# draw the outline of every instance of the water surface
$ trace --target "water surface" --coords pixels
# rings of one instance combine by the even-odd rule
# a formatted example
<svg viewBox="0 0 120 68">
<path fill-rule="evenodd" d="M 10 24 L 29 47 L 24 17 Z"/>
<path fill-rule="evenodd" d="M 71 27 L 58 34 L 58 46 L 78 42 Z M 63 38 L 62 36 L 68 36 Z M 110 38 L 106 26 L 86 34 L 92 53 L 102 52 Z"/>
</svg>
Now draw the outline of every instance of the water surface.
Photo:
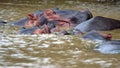
<svg viewBox="0 0 120 68">
<path fill-rule="evenodd" d="M 63 36 L 51 34 L 49 36 L 48 34 L 42 35 L 19 35 L 18 32 L 20 28 L 19 27 L 6 25 L 7 26 L 1 26 L 0 29 L 0 68 L 89 68 L 119 68 L 120 66 L 120 55 L 118 54 L 113 55 L 111 54 L 102 54 L 93 50 L 94 44 L 96 43 L 88 41 L 84 41 L 80 39 L 80 36 L 76 36 L 72 35 L 68 36 Z M 120 3 L 118 2 L 108 2 L 103 4 L 101 1 L 101 3 L 97 2 L 93 3 L 94 2 L 81 2 L 77 0 L 73 1 L 67 1 L 62 0 L 58 1 L 43 0 L 45 1 L 22 0 L 18 1 L 18 0 L 11 1 L 13 0 L 1 0 L 0 5 L 0 20 L 4 20 L 8 22 L 12 22 L 20 19 L 26 16 L 27 16 L 28 13 L 31 13 L 38 10 L 44 10 L 44 9 L 57 7 L 61 9 L 70 9 L 80 11 L 78 10 L 88 9 L 92 12 L 94 16 L 102 16 L 120 20 Z M 120 30 L 118 29 L 119 30 L 115 30 L 104 32 L 107 33 L 112 33 L 113 35 L 113 39 L 120 39 Z"/>
</svg>

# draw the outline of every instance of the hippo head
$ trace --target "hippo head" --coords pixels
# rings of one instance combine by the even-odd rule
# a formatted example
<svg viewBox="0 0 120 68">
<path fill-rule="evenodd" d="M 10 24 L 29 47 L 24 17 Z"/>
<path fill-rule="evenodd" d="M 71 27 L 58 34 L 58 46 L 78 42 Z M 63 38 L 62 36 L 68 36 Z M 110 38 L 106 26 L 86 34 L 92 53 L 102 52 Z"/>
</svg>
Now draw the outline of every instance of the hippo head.
<svg viewBox="0 0 120 68">
<path fill-rule="evenodd" d="M 45 22 L 44 20 L 47 20 L 42 17 L 43 13 L 42 11 L 38 11 L 33 13 L 28 14 L 25 18 L 22 18 L 22 19 L 15 22 L 11 22 L 11 25 L 15 26 L 28 27 L 32 27 L 38 25 L 38 26 L 42 24 L 43 24 L 43 20 Z"/>
<path fill-rule="evenodd" d="M 40 27 L 36 26 L 32 27 L 33 28 L 28 28 L 22 27 L 20 31 L 18 32 L 21 34 L 47 34 L 51 33 L 51 29 L 54 28 L 54 25 L 48 25 L 44 24 L 44 25 Z"/>
</svg>

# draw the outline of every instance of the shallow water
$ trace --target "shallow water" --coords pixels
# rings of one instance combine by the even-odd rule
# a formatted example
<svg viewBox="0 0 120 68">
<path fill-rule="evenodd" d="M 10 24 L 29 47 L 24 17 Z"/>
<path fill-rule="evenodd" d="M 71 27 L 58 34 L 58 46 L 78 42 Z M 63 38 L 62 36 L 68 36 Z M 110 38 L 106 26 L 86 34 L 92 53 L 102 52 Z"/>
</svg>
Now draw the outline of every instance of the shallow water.
<svg viewBox="0 0 120 68">
<path fill-rule="evenodd" d="M 42 35 L 19 35 L 18 32 L 20 28 L 19 27 L 6 25 L 7 26 L 0 26 L 0 68 L 89 68 L 119 68 L 120 66 L 120 55 L 118 54 L 113 54 L 115 55 L 109 54 L 102 54 L 93 50 L 94 44 L 96 43 L 88 41 L 84 41 L 78 36 L 70 35 L 72 36 L 63 36 L 51 34 L 49 36 L 48 34 Z M 24 17 L 29 13 L 31 13 L 38 10 L 43 10 L 47 8 L 52 8 L 57 7 L 61 9 L 65 9 L 80 10 L 87 9 L 87 8 L 92 12 L 94 16 L 102 16 L 120 20 L 120 4 L 119 2 L 111 4 L 112 3 L 107 3 L 103 4 L 88 2 L 81 2 L 76 0 L 76 2 L 70 1 L 63 1 L 63 0 L 56 2 L 58 1 L 43 1 L 37 2 L 31 1 L 31 2 L 27 0 L 21 1 L 17 1 L 15 0 L 13 3 L 12 0 L 5 0 L 5 2 L 0 2 L 0 20 L 4 20 L 8 22 L 12 22 L 20 19 Z M 106 32 L 104 33 L 112 33 L 113 35 L 113 39 L 120 39 L 120 29 Z"/>
</svg>

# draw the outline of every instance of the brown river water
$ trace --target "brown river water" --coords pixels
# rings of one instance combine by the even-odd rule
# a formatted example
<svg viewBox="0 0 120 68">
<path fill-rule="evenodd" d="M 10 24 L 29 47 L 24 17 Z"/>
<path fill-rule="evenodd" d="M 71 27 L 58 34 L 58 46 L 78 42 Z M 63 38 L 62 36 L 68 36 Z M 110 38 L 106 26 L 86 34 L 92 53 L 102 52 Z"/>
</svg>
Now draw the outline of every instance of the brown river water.
<svg viewBox="0 0 120 68">
<path fill-rule="evenodd" d="M 18 34 L 19 28 L 20 27 L 5 25 L 7 26 L 0 26 L 0 68 L 120 68 L 120 54 L 102 54 L 93 50 L 94 44 L 96 43 L 89 41 L 84 41 L 79 37 L 81 36 L 76 36 L 72 35 L 68 36 L 63 36 L 51 34 L 35 35 L 22 35 Z M 61 9 L 79 10 L 88 9 L 92 12 L 94 16 L 102 16 L 120 20 L 120 2 L 92 2 L 88 0 L 83 1 L 75 0 L 72 1 L 64 0 L 19 0 L 0 0 L 0 20 L 3 20 L 8 22 L 12 22 L 18 20 L 19 20 L 24 17 L 29 13 L 31 13 L 38 10 L 44 10 L 44 9 L 57 7 Z M 113 39 L 120 39 L 120 29 L 117 30 L 107 31 L 104 33 L 109 33 L 113 34 Z"/>
</svg>

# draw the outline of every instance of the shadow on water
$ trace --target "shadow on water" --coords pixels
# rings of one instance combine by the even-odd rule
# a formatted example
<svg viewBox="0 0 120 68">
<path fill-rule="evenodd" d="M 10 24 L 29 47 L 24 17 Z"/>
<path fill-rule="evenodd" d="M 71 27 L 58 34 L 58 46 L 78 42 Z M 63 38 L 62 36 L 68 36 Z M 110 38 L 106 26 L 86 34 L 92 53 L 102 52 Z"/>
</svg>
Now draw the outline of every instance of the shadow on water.
<svg viewBox="0 0 120 68">
<path fill-rule="evenodd" d="M 96 52 L 92 50 L 94 46 L 95 43 L 93 42 L 88 41 L 84 41 L 80 39 L 80 36 L 65 36 L 51 35 L 53 34 L 47 35 L 19 35 L 18 33 L 19 27 L 6 25 L 7 26 L 0 26 L 0 68 L 89 68 L 119 68 L 120 66 L 120 55 L 118 54 L 113 55 L 103 54 Z M 71 1 L 69 0 L 0 0 L 0 20 L 4 20 L 8 22 L 12 22 L 20 19 L 24 17 L 29 13 L 31 13 L 37 10 L 43 10 L 47 8 L 50 8 L 57 7 L 61 9 L 62 9 L 82 10 L 88 8 L 93 14 L 95 16 L 102 16 L 111 18 L 118 19 L 120 20 L 120 5 L 119 0 L 75 0 Z M 112 33 L 114 39 L 120 39 L 120 30 L 112 30 L 114 31 L 104 32 L 107 33 Z"/>
</svg>

